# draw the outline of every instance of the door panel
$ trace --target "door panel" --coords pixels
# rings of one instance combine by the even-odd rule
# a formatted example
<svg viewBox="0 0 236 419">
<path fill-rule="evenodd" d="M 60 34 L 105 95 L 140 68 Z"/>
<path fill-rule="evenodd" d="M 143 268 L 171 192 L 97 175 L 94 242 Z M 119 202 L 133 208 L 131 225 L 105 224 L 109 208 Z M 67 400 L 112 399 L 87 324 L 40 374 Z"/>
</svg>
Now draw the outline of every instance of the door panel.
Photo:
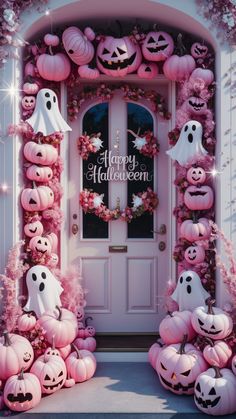
<svg viewBox="0 0 236 419">
<path fill-rule="evenodd" d="M 154 268 L 155 262 L 154 258 L 150 259 L 145 258 L 141 259 L 131 258 L 127 258 L 127 309 L 128 313 L 140 313 L 155 312 L 155 272 Z"/>
</svg>

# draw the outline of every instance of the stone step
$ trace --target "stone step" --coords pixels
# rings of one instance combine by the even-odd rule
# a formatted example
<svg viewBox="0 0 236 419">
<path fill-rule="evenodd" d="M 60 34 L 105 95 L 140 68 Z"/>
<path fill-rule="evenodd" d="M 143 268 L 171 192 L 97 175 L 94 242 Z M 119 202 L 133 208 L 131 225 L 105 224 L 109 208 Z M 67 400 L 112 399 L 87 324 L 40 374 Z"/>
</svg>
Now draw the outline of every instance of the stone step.
<svg viewBox="0 0 236 419">
<path fill-rule="evenodd" d="M 97 334 L 96 337 L 97 343 L 97 347 L 96 351 L 99 352 L 148 352 L 150 347 L 157 339 L 157 335 L 151 334 L 132 334 L 128 333 L 112 334 L 106 333 L 108 334 Z"/>
</svg>

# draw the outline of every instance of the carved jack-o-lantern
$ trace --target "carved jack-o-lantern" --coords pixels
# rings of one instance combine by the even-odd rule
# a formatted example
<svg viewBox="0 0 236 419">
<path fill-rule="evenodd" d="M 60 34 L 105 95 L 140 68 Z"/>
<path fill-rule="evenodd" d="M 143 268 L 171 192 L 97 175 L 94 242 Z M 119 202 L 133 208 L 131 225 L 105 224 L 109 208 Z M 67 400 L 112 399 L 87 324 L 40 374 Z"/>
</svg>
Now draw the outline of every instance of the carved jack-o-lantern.
<svg viewBox="0 0 236 419">
<path fill-rule="evenodd" d="M 206 174 L 205 170 L 201 167 L 190 167 L 187 172 L 187 179 L 190 184 L 195 185 L 202 184 L 205 182 L 206 178 Z"/>
<path fill-rule="evenodd" d="M 140 78 L 149 79 L 151 79 L 157 76 L 158 72 L 158 68 L 156 64 L 154 63 L 142 63 L 138 69 L 137 73 Z"/>
<path fill-rule="evenodd" d="M 48 238 L 40 236 L 34 236 L 36 237 L 32 237 L 29 243 L 29 248 L 33 251 L 40 252 L 38 253 L 49 255 L 50 257 L 52 250 L 52 248 L 50 240 Z"/>
<path fill-rule="evenodd" d="M 141 51 L 139 45 L 134 43 L 129 37 L 117 38 L 111 36 L 107 36 L 100 41 L 97 50 L 96 61 L 97 59 L 97 66 L 104 74 L 112 76 L 120 76 L 122 77 L 137 70 L 141 63 L 142 59 Z"/>
<path fill-rule="evenodd" d="M 53 175 L 53 172 L 51 168 L 46 166 L 42 167 L 36 165 L 32 165 L 27 169 L 26 173 L 26 177 L 31 180 L 33 181 L 42 182 L 47 182 L 52 179 Z"/>
<path fill-rule="evenodd" d="M 16 411 L 25 411 L 31 409 L 39 403 L 41 399 L 41 391 L 40 384 L 38 378 L 34 374 L 28 373 L 23 374 L 23 370 L 18 376 L 16 375 L 11 376 L 7 381 L 4 388 L 4 402 L 11 410 Z"/>
<path fill-rule="evenodd" d="M 185 259 L 189 264 L 194 265 L 198 264 L 203 262 L 205 258 L 205 251 L 203 246 L 199 245 L 194 245 L 196 246 L 189 246 L 185 251 L 185 255 L 184 253 Z"/>
<path fill-rule="evenodd" d="M 21 103 L 24 110 L 33 110 L 35 107 L 36 100 L 34 96 L 24 96 L 22 99 Z"/>
<path fill-rule="evenodd" d="M 157 32 L 153 31 L 148 33 L 142 46 L 142 51 L 143 55 L 147 60 L 156 62 L 165 60 L 170 56 L 172 55 L 174 48 L 174 43 L 172 38 L 168 33 L 164 32 Z"/>
<path fill-rule="evenodd" d="M 187 207 L 192 210 L 206 210 L 211 208 L 213 204 L 214 198 L 212 188 L 206 185 L 200 185 L 196 186 L 194 185 L 190 185 L 186 190 L 184 194 L 184 202 Z"/>
<path fill-rule="evenodd" d="M 186 110 L 191 112 L 194 115 L 201 115 L 205 114 L 207 109 L 207 105 L 206 101 L 198 97 L 193 96 L 189 98 L 185 101 Z"/>
<path fill-rule="evenodd" d="M 31 372 L 37 376 L 40 382 L 41 386 L 42 393 L 51 394 L 55 392 L 60 389 L 63 385 L 66 379 L 66 367 L 62 357 L 53 355 L 49 356 L 42 355 L 35 361 L 31 368 Z"/>
<path fill-rule="evenodd" d="M 208 47 L 199 43 L 198 41 L 191 46 L 191 55 L 195 58 L 203 58 L 207 55 L 208 51 Z"/>
<path fill-rule="evenodd" d="M 42 235 L 43 231 L 43 224 L 38 220 L 31 222 L 25 225 L 24 228 L 24 233 L 27 235 L 25 236 L 32 237 Z"/>
</svg>

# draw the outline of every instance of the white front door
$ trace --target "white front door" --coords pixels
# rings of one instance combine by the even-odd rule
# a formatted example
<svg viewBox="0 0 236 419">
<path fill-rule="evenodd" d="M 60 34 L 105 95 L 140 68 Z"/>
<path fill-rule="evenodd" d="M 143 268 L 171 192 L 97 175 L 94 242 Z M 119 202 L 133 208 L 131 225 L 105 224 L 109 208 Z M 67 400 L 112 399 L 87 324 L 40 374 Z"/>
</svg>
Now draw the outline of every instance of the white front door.
<svg viewBox="0 0 236 419">
<path fill-rule="evenodd" d="M 71 231 L 69 241 L 70 262 L 75 265 L 82 261 L 83 286 L 88 290 L 86 313 L 93 317 L 97 332 L 156 332 L 163 310 L 163 295 L 169 273 L 169 268 L 167 234 L 160 235 L 155 232 L 164 224 L 168 230 L 169 215 L 168 202 L 170 183 L 168 176 L 168 166 L 165 151 L 168 147 L 168 123 L 152 112 L 149 101 L 129 102 L 124 101 L 122 91 L 117 89 L 114 97 L 108 102 L 86 102 L 77 119 L 72 125 L 70 140 L 70 217 Z M 132 207 L 132 194 L 143 191 L 150 187 L 158 194 L 160 202 L 153 214 L 145 214 L 129 223 L 119 220 L 107 222 L 101 220 L 93 214 L 84 214 L 79 205 L 79 194 L 82 189 L 89 188 L 100 194 L 104 194 L 104 202 L 111 210 L 119 204 L 122 210 L 128 205 Z M 135 157 L 136 166 L 135 171 L 145 172 L 141 180 L 136 181 L 130 180 L 101 180 L 97 173 L 100 166 L 102 172 L 107 173 L 109 164 L 102 153 L 106 150 L 114 155 Z M 153 131 L 160 143 L 160 153 L 156 158 L 143 157 L 134 147 L 132 134 L 127 133 L 127 128 L 137 132 L 140 127 L 142 135 L 147 130 Z M 85 131 L 89 134 L 100 132 L 104 147 L 96 154 L 91 154 L 87 161 L 83 161 L 77 150 L 77 138 Z M 77 235 L 72 233 L 73 224 L 79 227 Z M 113 164 L 115 171 L 125 169 Z M 161 87 L 163 92 L 167 97 L 167 88 Z M 134 170 L 129 165 L 125 170 Z M 94 175 L 95 165 L 97 170 Z M 166 246 L 165 251 L 161 246 Z"/>
</svg>

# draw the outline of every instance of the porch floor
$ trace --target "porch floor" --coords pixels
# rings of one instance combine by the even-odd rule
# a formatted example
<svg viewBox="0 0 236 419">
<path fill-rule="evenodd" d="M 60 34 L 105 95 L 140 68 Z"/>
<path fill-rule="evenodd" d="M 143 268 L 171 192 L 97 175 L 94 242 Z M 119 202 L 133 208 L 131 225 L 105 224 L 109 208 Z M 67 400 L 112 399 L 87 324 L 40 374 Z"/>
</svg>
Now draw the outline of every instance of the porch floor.
<svg viewBox="0 0 236 419">
<path fill-rule="evenodd" d="M 30 419 L 34 418 L 53 419 L 61 418 L 64 419 L 76 418 L 85 419 L 99 419 L 103 418 L 110 419 L 124 418 L 131 419 L 142 419 L 146 418 L 155 419 L 161 418 L 202 419 L 208 417 L 197 410 L 194 404 L 193 397 L 183 396 L 177 396 L 163 389 L 159 383 L 158 377 L 149 364 L 132 362 L 114 363 L 107 362 L 105 363 L 99 363 L 95 377 L 89 381 L 75 386 L 69 389 L 63 389 L 53 395 L 45 397 L 38 406 L 28 412 L 20 414 L 16 414 L 13 418 Z M 228 416 L 232 419 L 233 415 Z"/>
</svg>

